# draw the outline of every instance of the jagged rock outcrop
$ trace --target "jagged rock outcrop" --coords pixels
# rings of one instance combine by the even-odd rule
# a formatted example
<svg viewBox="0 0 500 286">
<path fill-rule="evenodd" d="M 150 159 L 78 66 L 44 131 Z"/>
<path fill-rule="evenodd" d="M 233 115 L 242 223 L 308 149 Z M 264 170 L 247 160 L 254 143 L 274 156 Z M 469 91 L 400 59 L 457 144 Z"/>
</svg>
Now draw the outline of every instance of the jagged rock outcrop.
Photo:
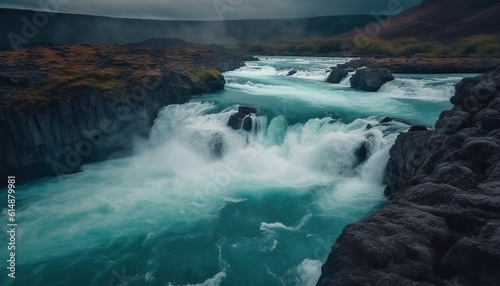
<svg viewBox="0 0 500 286">
<path fill-rule="evenodd" d="M 456 92 L 452 99 L 453 109 L 442 113 L 433 131 L 418 127 L 399 136 L 390 151 L 390 158 L 387 169 L 387 183 L 386 194 L 390 197 L 382 209 L 359 222 L 347 226 L 337 240 L 322 270 L 322 276 L 316 285 L 499 285 L 500 246 L 500 123 L 500 67 L 494 71 L 475 78 L 464 78 L 456 87 Z"/>
<path fill-rule="evenodd" d="M 332 67 L 331 73 L 330 74 L 327 79 L 327 82 L 335 84 L 341 83 L 340 82 L 349 75 L 347 69 L 342 68 L 338 67 Z"/>
<path fill-rule="evenodd" d="M 231 115 L 228 121 L 227 125 L 235 130 L 239 130 L 241 129 L 246 131 L 251 132 L 253 128 L 253 120 L 251 116 L 251 114 L 255 114 L 259 111 L 256 108 L 243 106 L 239 106 L 238 111 L 238 112 Z"/>
<path fill-rule="evenodd" d="M 378 91 L 383 84 L 387 82 L 395 79 L 392 74 L 390 70 L 386 68 L 365 68 L 363 69 L 358 69 L 355 74 L 351 77 L 350 81 L 351 87 L 356 89 L 374 92 Z"/>
</svg>

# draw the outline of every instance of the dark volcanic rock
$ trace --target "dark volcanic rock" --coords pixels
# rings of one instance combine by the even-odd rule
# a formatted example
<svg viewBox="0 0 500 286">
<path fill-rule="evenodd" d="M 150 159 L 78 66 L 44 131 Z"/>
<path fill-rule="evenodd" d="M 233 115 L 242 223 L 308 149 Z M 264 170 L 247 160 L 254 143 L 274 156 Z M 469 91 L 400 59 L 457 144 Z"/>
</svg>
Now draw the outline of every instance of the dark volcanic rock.
<svg viewBox="0 0 500 286">
<path fill-rule="evenodd" d="M 414 125 L 416 126 L 411 126 L 411 128 L 407 131 L 410 132 L 426 131 L 428 131 L 428 128 L 424 126 Z"/>
<path fill-rule="evenodd" d="M 363 69 L 358 69 L 351 79 L 350 78 L 351 87 L 356 89 L 374 92 L 378 91 L 383 84 L 387 82 L 396 79 L 392 75 L 391 70 L 384 68 L 367 68 Z"/>
<path fill-rule="evenodd" d="M 390 117 L 384 117 L 380 122 L 381 124 L 385 123 L 392 122 L 394 119 Z"/>
<path fill-rule="evenodd" d="M 337 84 L 341 82 L 344 78 L 348 76 L 348 72 L 346 69 L 338 67 L 332 67 L 331 73 L 327 79 L 327 82 Z"/>
<path fill-rule="evenodd" d="M 412 127 L 409 132 L 400 134 L 391 150 L 386 172 L 388 202 L 382 209 L 357 223 L 347 226 L 337 240 L 324 266 L 317 285 L 498 285 L 500 278 L 500 203 L 500 115 L 498 111 L 500 87 L 500 68 L 493 72 L 471 79 L 464 79 L 457 86 L 455 95 L 451 100 L 454 105 L 452 110 L 443 112 L 436 124 L 436 130 L 431 131 L 424 127 Z"/>
<path fill-rule="evenodd" d="M 297 73 L 297 71 L 293 69 L 289 71 L 287 75 L 287 76 L 291 76 Z"/>
<path fill-rule="evenodd" d="M 242 129 L 251 133 L 253 124 L 253 120 L 250 115 L 255 114 L 259 111 L 257 109 L 252 107 L 240 106 L 237 113 L 232 114 L 228 121 L 227 125 L 232 128 L 236 130 L 238 130 Z"/>
</svg>

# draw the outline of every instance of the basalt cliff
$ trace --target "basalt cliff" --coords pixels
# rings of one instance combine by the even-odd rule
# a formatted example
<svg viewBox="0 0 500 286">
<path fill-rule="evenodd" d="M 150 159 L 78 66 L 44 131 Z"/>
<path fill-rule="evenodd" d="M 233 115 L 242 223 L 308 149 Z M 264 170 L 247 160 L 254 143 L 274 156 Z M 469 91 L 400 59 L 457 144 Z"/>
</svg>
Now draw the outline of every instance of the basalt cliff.
<svg viewBox="0 0 500 286">
<path fill-rule="evenodd" d="M 318 285 L 499 285 L 500 277 L 499 267 L 500 263 L 500 67 L 494 71 L 474 78 L 466 78 L 456 85 L 455 95 L 451 99 L 454 108 L 442 113 L 433 130 L 413 126 L 409 132 L 400 134 L 391 150 L 386 172 L 388 202 L 378 211 L 357 223 L 346 226 L 333 247 L 323 269 Z"/>
<path fill-rule="evenodd" d="M 45 176 L 63 175 L 79 171 L 82 164 L 126 155 L 132 151 L 135 139 L 146 138 L 159 109 L 169 104 L 185 103 L 191 96 L 224 89 L 225 81 L 221 72 L 239 68 L 248 57 L 214 45 L 206 46 L 194 45 L 175 39 L 155 39 L 136 44 L 120 45 L 62 45 L 36 46 L 13 50 L 0 50 L 0 176 L 15 175 L 19 181 Z"/>
</svg>

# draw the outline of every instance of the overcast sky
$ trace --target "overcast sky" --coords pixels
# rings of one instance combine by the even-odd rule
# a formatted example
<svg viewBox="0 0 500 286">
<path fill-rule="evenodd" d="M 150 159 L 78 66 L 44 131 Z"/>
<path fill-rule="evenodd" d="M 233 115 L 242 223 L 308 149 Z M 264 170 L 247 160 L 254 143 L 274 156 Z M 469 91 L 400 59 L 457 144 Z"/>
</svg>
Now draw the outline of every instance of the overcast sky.
<svg viewBox="0 0 500 286">
<path fill-rule="evenodd" d="M 43 8 L 38 4 L 57 1 L 59 5 L 58 11 L 72 13 L 108 16 L 134 18 L 167 19 L 192 20 L 244 19 L 281 18 L 291 18 L 336 15 L 369 14 L 373 11 L 377 12 L 388 9 L 390 3 L 399 2 L 403 8 L 408 8 L 422 1 L 420 0 L 0 0 L 0 7 L 39 10 Z"/>
</svg>

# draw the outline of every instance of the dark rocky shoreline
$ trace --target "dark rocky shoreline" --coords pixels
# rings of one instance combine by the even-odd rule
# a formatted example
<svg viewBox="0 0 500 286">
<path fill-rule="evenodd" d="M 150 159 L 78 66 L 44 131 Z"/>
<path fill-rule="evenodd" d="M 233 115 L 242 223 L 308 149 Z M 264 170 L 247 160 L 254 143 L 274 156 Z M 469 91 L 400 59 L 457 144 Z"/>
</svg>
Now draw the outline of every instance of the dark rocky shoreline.
<svg viewBox="0 0 500 286">
<path fill-rule="evenodd" d="M 454 109 L 442 112 L 433 131 L 427 131 L 423 128 L 413 128 L 411 132 L 401 133 L 390 152 L 390 158 L 386 173 L 388 186 L 385 193 L 390 197 L 383 208 L 359 222 L 347 226 L 332 247 L 332 251 L 322 269 L 322 276 L 316 285 L 498 285 L 500 278 L 498 267 L 500 263 L 500 67 L 494 71 L 475 78 L 465 78 L 457 85 L 455 95 L 450 99 Z"/>
</svg>

